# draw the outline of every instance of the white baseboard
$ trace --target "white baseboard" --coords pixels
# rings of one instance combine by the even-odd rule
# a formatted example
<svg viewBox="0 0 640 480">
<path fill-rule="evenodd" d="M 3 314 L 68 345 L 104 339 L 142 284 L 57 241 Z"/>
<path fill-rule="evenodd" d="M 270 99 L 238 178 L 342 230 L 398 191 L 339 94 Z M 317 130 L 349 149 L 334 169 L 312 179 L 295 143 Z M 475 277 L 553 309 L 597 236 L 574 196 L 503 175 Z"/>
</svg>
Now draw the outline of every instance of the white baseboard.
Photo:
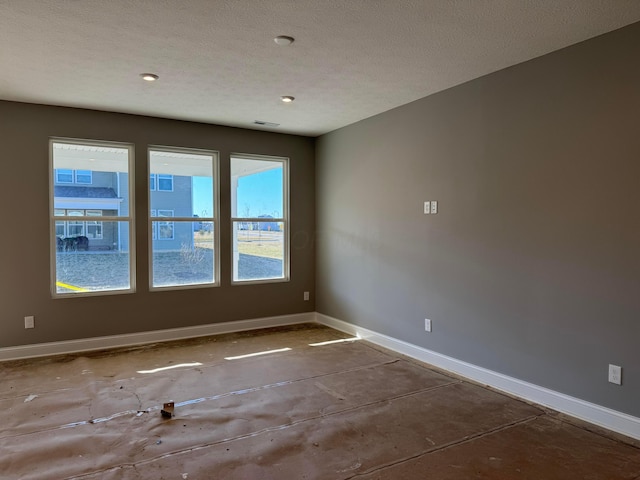
<svg viewBox="0 0 640 480">
<path fill-rule="evenodd" d="M 514 378 L 375 332 L 316 312 L 253 319 L 119 335 L 10 347 L 0 348 L 0 361 L 13 360 L 137 345 L 273 327 L 316 322 L 361 338 L 391 350 L 505 392 L 627 436 L 640 440 L 640 418 L 623 413 Z"/>
<path fill-rule="evenodd" d="M 153 331 L 56 342 L 0 348 L 0 361 L 13 360 L 104 349 L 184 339 L 272 327 L 289 325 L 315 321 L 315 312 L 236 321 Z"/>
<path fill-rule="evenodd" d="M 355 336 L 358 336 L 372 343 L 451 372 L 496 389 L 541 405 L 635 439 L 640 440 L 640 418 L 623 413 L 508 376 L 411 344 L 316 312 L 316 322 Z"/>
</svg>

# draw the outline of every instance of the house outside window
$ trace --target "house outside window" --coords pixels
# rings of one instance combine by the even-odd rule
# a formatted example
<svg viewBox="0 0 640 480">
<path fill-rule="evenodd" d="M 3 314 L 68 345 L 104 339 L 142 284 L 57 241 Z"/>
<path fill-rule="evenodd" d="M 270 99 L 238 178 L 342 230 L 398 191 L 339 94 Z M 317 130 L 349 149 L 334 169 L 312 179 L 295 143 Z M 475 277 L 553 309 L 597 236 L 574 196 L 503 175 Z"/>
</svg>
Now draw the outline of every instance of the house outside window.
<svg viewBox="0 0 640 480">
<path fill-rule="evenodd" d="M 133 162 L 133 147 L 127 144 L 66 139 L 50 139 L 51 182 L 51 207 L 52 291 L 54 296 L 71 296 L 112 292 L 132 292 L 135 286 L 132 217 L 133 207 L 132 184 L 129 180 Z"/>
<path fill-rule="evenodd" d="M 187 288 L 218 285 L 218 230 L 216 226 L 218 215 L 217 185 L 218 159 L 217 152 L 201 150 L 158 146 L 149 148 L 150 260 L 150 289 Z"/>
</svg>

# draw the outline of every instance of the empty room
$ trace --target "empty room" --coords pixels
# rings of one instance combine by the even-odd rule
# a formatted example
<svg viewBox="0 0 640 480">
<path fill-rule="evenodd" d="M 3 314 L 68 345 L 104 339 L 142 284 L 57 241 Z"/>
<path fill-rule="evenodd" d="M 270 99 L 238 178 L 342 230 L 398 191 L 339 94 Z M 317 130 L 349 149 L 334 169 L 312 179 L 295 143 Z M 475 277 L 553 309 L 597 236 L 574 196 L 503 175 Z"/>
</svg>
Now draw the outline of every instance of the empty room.
<svg viewBox="0 0 640 480">
<path fill-rule="evenodd" d="M 192 0 L 0 0 L 0 195 L 3 223 L 0 251 L 0 479 L 231 479 L 640 480 L 640 187 L 640 3 L 636 0 Z"/>
</svg>

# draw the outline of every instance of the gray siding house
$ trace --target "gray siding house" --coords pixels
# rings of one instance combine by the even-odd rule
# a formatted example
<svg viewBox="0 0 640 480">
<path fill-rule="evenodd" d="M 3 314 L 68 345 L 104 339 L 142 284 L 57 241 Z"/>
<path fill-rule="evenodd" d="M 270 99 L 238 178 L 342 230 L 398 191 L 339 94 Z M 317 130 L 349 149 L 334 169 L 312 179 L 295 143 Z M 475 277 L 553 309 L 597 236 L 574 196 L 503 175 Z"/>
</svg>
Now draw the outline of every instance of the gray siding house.
<svg viewBox="0 0 640 480">
<path fill-rule="evenodd" d="M 93 251 L 115 250 L 127 251 L 129 247 L 129 235 L 124 226 L 116 221 L 101 221 L 101 217 L 116 216 L 129 211 L 128 178 L 126 173 L 93 171 L 89 170 L 56 169 L 54 177 L 54 211 L 55 216 L 82 217 L 77 220 L 56 221 L 55 227 L 58 245 L 61 249 L 70 242 L 74 242 L 84 250 Z M 163 221 L 154 221 L 152 225 L 152 235 L 155 250 L 170 251 L 192 246 L 193 240 L 191 223 L 175 223 L 168 218 L 175 217 L 192 217 L 192 186 L 190 177 L 168 175 L 152 174 L 150 178 L 151 196 L 151 217 L 162 217 Z M 86 217 L 93 217 L 89 221 Z"/>
<path fill-rule="evenodd" d="M 159 220 L 153 221 L 151 234 L 154 244 L 154 251 L 175 251 L 193 246 L 193 223 L 181 222 L 173 222 L 168 219 L 175 216 L 184 218 L 193 217 L 192 180 L 190 176 L 184 176 L 160 174 L 151 174 L 149 182 L 151 193 L 150 199 L 151 211 L 151 218 L 155 217 Z"/>
</svg>

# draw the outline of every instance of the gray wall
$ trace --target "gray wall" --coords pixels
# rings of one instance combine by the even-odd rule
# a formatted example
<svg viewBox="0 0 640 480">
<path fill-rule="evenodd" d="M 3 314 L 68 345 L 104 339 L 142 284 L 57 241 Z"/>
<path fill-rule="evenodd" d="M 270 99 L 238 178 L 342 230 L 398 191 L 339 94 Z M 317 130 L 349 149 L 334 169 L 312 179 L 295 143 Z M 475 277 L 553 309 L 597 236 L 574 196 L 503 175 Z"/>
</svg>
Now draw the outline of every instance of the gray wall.
<svg viewBox="0 0 640 480">
<path fill-rule="evenodd" d="M 303 291 L 315 291 L 313 234 L 315 230 L 314 189 L 314 139 L 304 137 L 129 115 L 7 102 L 0 102 L 0 202 L 3 220 L 0 238 L 0 347 L 136 332 L 314 311 L 314 301 L 303 302 Z M 78 298 L 52 299 L 50 291 L 48 140 L 52 136 L 135 143 L 137 259 L 137 292 L 133 294 Z M 220 152 L 221 229 L 221 287 L 149 293 L 148 252 L 147 148 L 148 144 L 212 149 Z M 231 286 L 230 206 L 229 201 L 229 157 L 232 152 L 290 157 L 291 282 L 257 285 Z M 25 331 L 23 318 L 27 315 L 36 315 L 36 329 Z"/>
<path fill-rule="evenodd" d="M 640 23 L 447 90 L 320 137 L 316 145 L 317 243 L 317 311 L 504 374 L 640 417 L 640 27 Z M 624 387 L 607 382 L 608 363 L 623 365 Z M 422 213 L 424 200 L 439 200 L 439 214 L 427 216 Z M 433 333 L 424 332 L 424 317 L 433 319 Z"/>
</svg>

